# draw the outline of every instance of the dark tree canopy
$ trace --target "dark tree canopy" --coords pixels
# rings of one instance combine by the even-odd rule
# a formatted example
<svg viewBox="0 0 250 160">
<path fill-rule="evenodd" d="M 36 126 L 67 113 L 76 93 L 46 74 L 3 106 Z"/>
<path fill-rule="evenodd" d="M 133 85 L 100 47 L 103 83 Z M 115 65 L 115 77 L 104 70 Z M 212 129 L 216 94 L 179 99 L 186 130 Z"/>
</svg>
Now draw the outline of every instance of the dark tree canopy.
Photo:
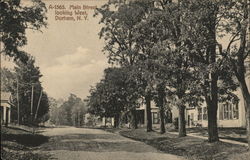
<svg viewBox="0 0 250 160">
<path fill-rule="evenodd" d="M 47 25 L 46 20 L 47 19 L 46 14 L 47 10 L 44 3 L 40 0 L 32 0 L 24 4 L 19 0 L 0 0 L 0 40 L 3 44 L 0 53 L 14 58 L 14 60 L 20 60 L 24 62 L 28 60 L 28 58 L 24 52 L 20 48 L 27 44 L 26 29 L 36 30 L 40 30 L 42 27 Z"/>
<path fill-rule="evenodd" d="M 1 90 L 9 92 L 12 94 L 14 106 L 11 113 L 13 120 L 17 120 L 18 116 L 18 102 L 20 107 L 20 122 L 24 124 L 30 123 L 31 113 L 31 105 L 32 85 L 33 87 L 33 106 L 32 110 L 33 114 L 32 120 L 36 117 L 39 123 L 44 120 L 44 116 L 48 113 L 49 109 L 48 97 L 46 93 L 43 89 L 40 79 L 42 76 L 39 67 L 35 66 L 35 58 L 29 55 L 26 55 L 28 58 L 27 62 L 25 63 L 18 61 L 13 71 L 5 68 L 1 69 Z M 40 94 L 41 96 L 40 104 L 38 105 Z"/>
<path fill-rule="evenodd" d="M 93 114 L 98 115 L 102 117 L 112 117 L 116 115 L 121 113 L 123 111 L 127 111 L 135 109 L 138 105 L 138 101 L 139 95 L 136 88 L 136 82 L 129 79 L 127 69 L 125 68 L 107 68 L 105 71 L 105 75 L 103 79 L 93 87 L 90 91 L 90 95 L 87 100 L 89 108 L 89 112 Z"/>
</svg>

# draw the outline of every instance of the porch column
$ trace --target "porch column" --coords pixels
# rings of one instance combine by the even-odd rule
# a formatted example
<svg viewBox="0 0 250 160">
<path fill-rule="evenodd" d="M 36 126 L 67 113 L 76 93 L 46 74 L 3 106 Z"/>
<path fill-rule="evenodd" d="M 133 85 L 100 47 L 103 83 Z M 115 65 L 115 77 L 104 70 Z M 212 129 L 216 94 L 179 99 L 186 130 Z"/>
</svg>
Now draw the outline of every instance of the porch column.
<svg viewBox="0 0 250 160">
<path fill-rule="evenodd" d="M 111 126 L 114 126 L 114 117 L 112 117 L 111 120 Z"/>
<path fill-rule="evenodd" d="M 106 117 L 104 117 L 103 116 L 102 121 L 103 126 L 106 126 Z"/>
<path fill-rule="evenodd" d="M 11 119 L 11 107 L 9 107 L 8 115 L 9 119 L 8 117 L 8 123 L 12 122 L 11 121 L 10 117 Z"/>
<path fill-rule="evenodd" d="M 142 125 L 146 126 L 147 122 L 147 116 L 146 107 L 143 103 L 144 108 L 143 106 L 144 110 L 144 124 Z"/>
<path fill-rule="evenodd" d="M 5 124 L 6 120 L 6 106 L 3 105 L 2 108 L 3 106 L 3 124 Z"/>
</svg>

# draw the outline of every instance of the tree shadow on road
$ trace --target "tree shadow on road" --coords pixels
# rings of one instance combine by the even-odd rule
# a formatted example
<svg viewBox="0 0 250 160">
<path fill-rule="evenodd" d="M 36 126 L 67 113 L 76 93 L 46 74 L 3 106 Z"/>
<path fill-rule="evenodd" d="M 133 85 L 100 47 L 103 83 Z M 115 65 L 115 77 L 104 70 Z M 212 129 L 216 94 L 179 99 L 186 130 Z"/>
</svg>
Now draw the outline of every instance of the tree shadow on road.
<svg viewBox="0 0 250 160">
<path fill-rule="evenodd" d="M 7 160 L 46 160 L 54 158 L 48 153 L 40 153 L 40 152 L 37 147 L 49 141 L 49 137 L 38 134 L 33 134 L 29 131 L 21 128 L 10 127 L 6 128 L 5 126 L 3 133 L 1 129 L 1 158 Z"/>
<path fill-rule="evenodd" d="M 18 143 L 28 147 L 35 147 L 47 142 L 48 142 L 49 138 L 49 137 L 37 134 L 2 134 L 2 141 L 9 141 Z"/>
<path fill-rule="evenodd" d="M 51 137 L 50 142 L 43 145 L 41 146 L 42 150 L 49 151 L 60 150 L 79 151 L 100 152 L 113 152 L 117 151 L 134 152 L 138 153 L 153 152 L 157 152 L 157 150 L 155 150 L 147 145 L 135 141 L 129 140 L 113 134 L 68 134 L 70 135 L 57 136 Z"/>
</svg>

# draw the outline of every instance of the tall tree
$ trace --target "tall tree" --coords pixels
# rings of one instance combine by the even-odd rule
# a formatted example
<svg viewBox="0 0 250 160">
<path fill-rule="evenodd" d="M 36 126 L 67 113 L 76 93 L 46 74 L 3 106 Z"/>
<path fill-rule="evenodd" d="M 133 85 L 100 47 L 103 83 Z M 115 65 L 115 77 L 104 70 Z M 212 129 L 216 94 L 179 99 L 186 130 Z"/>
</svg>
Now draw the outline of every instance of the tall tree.
<svg viewBox="0 0 250 160">
<path fill-rule="evenodd" d="M 12 93 L 14 103 L 17 104 L 13 107 L 12 114 L 12 119 L 19 121 L 24 124 L 30 124 L 32 118 L 34 121 L 35 115 L 38 119 L 37 123 L 41 121 L 43 116 L 47 113 L 49 109 L 48 98 L 46 94 L 43 90 L 40 80 L 41 75 L 40 70 L 35 64 L 35 60 L 31 55 L 26 55 L 28 59 L 25 64 L 20 61 L 17 61 L 16 65 L 13 72 L 5 68 L 1 70 L 1 76 L 3 89 Z M 33 102 L 31 98 L 31 97 L 33 97 Z M 19 109 L 16 107 L 20 106 Z M 39 101 L 40 98 L 40 103 Z"/>
<path fill-rule="evenodd" d="M 79 126 L 83 125 L 84 121 L 84 116 L 87 111 L 87 109 L 84 102 L 78 96 L 74 94 L 70 94 L 67 100 L 62 102 L 62 103 L 58 108 L 54 108 L 54 113 L 52 113 L 52 118 L 53 116 L 55 121 L 56 119 L 57 124 L 61 125 L 78 126 Z M 59 99 L 58 103 L 61 103 Z"/>
<path fill-rule="evenodd" d="M 102 16 L 100 23 L 104 24 L 104 26 L 100 32 L 100 37 L 105 39 L 106 43 L 104 50 L 108 55 L 109 61 L 111 63 L 115 63 L 123 67 L 127 67 L 133 69 L 139 57 L 139 51 L 140 49 L 138 45 L 138 39 L 136 39 L 137 30 L 136 25 L 141 21 L 142 21 L 145 16 L 148 12 L 148 3 L 144 3 L 141 1 L 109 1 L 108 3 L 97 9 L 97 13 Z M 147 130 L 151 132 L 152 128 L 151 112 L 150 103 L 151 97 L 150 90 L 147 90 L 144 95 L 146 100 L 147 121 Z M 144 79 L 145 84 L 140 86 L 145 88 L 143 89 L 149 88 L 147 84 L 148 79 Z M 132 117 L 137 115 L 136 114 L 132 114 Z M 137 72 L 138 75 L 141 72 Z"/>
<path fill-rule="evenodd" d="M 247 0 L 239 1 L 235 1 L 232 0 L 224 2 L 222 9 L 224 14 L 221 21 L 218 24 L 217 31 L 220 31 L 219 36 L 227 38 L 230 37 L 226 45 L 221 42 L 217 40 L 217 46 L 219 50 L 219 53 L 229 65 L 237 79 L 239 83 L 240 89 L 242 93 L 244 102 L 246 117 L 246 121 L 248 133 L 248 143 L 250 148 L 250 101 L 249 86 L 247 80 L 249 76 L 249 62 L 250 44 L 250 40 L 249 35 L 250 31 L 249 27 L 250 25 L 249 18 L 250 10 L 249 12 L 250 5 Z"/>
<path fill-rule="evenodd" d="M 156 91 L 157 91 L 156 101 L 156 106 L 159 107 L 160 123 L 160 133 L 162 134 L 166 132 L 165 125 L 165 105 L 163 104 L 166 104 L 166 99 L 165 101 L 166 96 L 165 85 L 164 83 L 157 85 Z"/>
<path fill-rule="evenodd" d="M 218 86 L 218 80 L 229 80 L 231 76 L 230 74 L 226 76 L 222 71 L 226 69 L 226 65 L 222 66 L 221 58 L 216 56 L 216 40 L 215 35 L 216 33 L 217 15 L 219 15 L 219 9 L 225 2 L 221 1 L 219 2 L 207 1 L 198 2 L 190 0 L 192 1 L 178 1 L 178 3 L 170 1 L 157 1 L 155 10 L 150 18 L 144 23 L 144 30 L 149 30 L 153 28 L 149 35 L 155 35 L 157 43 L 155 48 L 153 49 L 158 57 L 161 55 L 160 52 L 165 52 L 165 57 L 162 59 L 170 59 L 163 63 L 159 63 L 161 60 L 157 63 L 162 65 L 167 64 L 171 75 L 168 82 L 168 87 L 173 88 L 175 91 L 176 98 L 178 102 L 177 104 L 179 109 L 179 136 L 185 136 L 185 108 L 187 103 L 192 103 L 198 100 L 202 101 L 197 84 L 201 84 L 204 96 L 208 107 L 209 121 L 209 141 L 216 141 L 218 137 L 216 122 L 216 118 L 217 112 L 219 95 L 221 90 L 233 90 L 237 87 L 233 86 L 231 87 Z M 197 100 L 193 101 L 189 97 L 195 93 L 197 96 Z M 198 53 L 194 46 L 198 48 L 201 47 Z M 194 51 L 195 50 L 197 55 L 194 56 Z M 202 63 L 204 68 L 200 68 Z M 214 66 L 220 66 L 219 69 Z M 196 31 L 192 29 L 196 27 Z M 200 75 L 198 77 L 196 72 Z M 205 59 L 208 61 L 203 61 Z M 231 83 L 232 81 L 227 82 Z"/>
<path fill-rule="evenodd" d="M 51 97 L 47 98 L 49 99 L 50 111 L 49 110 L 50 118 L 50 122 L 57 125 L 58 123 L 59 110 L 58 106 L 59 107 L 56 99 L 55 99 Z"/>
<path fill-rule="evenodd" d="M 179 136 L 186 136 L 185 125 L 185 103 L 184 98 L 189 95 L 185 93 L 189 90 L 189 80 L 191 75 L 190 68 L 190 64 L 189 59 L 185 56 L 185 52 L 184 48 L 182 44 L 182 32 L 180 19 L 181 15 L 179 4 L 171 1 L 157 1 L 155 4 L 155 8 L 152 13 L 144 23 L 143 28 L 144 32 L 147 31 L 149 35 L 151 35 L 149 40 L 153 45 L 153 50 L 151 47 L 151 53 L 150 58 L 159 66 L 164 66 L 165 70 L 161 70 L 158 74 L 158 80 L 163 81 L 159 85 L 166 84 L 171 88 L 175 88 L 175 93 L 180 103 L 178 103 L 179 115 Z M 159 71 L 159 67 L 156 67 L 153 71 L 153 73 L 157 73 Z M 166 88 L 162 86 L 162 92 Z"/>
<path fill-rule="evenodd" d="M 131 114 L 135 114 L 135 110 L 138 105 L 138 99 L 139 95 L 137 91 L 135 84 L 137 84 L 127 77 L 128 73 L 126 68 L 108 68 L 105 70 L 105 74 L 104 79 L 101 80 L 95 87 L 90 90 L 90 95 L 88 99 L 89 112 L 95 115 L 97 115 L 103 117 L 114 117 L 115 121 L 115 127 L 118 127 L 120 117 L 122 112 L 131 112 Z M 135 121 L 134 116 L 132 116 L 132 120 L 131 123 L 133 128 L 137 128 L 136 123 L 136 119 Z"/>
<path fill-rule="evenodd" d="M 217 59 L 216 58 L 216 23 L 219 6 L 211 1 L 203 1 L 199 3 L 199 4 L 203 6 L 198 8 L 198 4 L 195 3 L 196 6 L 199 11 L 196 12 L 196 20 L 199 13 L 201 16 L 199 20 L 197 25 L 204 29 L 199 31 L 200 32 L 198 33 L 205 34 L 201 36 L 202 40 L 205 39 L 203 42 L 204 42 L 204 50 L 200 51 L 201 56 L 202 55 L 201 59 L 205 61 L 201 62 L 198 62 L 200 61 L 196 60 L 195 64 L 203 63 L 204 66 L 208 67 L 214 64 L 219 60 Z M 203 80 L 202 84 L 203 88 L 203 94 L 205 98 L 207 106 L 208 114 L 208 126 L 209 142 L 219 141 L 217 125 L 217 120 L 218 98 L 218 80 L 219 76 L 217 70 L 209 70 L 207 67 L 207 72 L 205 73 L 200 70 L 197 72 L 204 73 L 202 76 Z M 202 8 L 203 10 L 200 9 Z"/>
<path fill-rule="evenodd" d="M 217 115 L 218 103 L 221 96 L 225 96 L 226 93 L 230 99 L 232 94 L 227 94 L 232 91 L 236 89 L 236 86 L 232 80 L 232 76 L 229 68 L 227 63 L 223 63 L 225 62 L 222 56 L 218 54 L 217 41 L 219 36 L 218 31 L 221 33 L 218 29 L 220 22 L 224 21 L 226 11 L 224 7 L 227 6 L 227 1 L 199 1 L 191 0 L 189 1 L 181 1 L 182 5 L 183 15 L 182 21 L 184 33 L 183 34 L 184 43 L 189 51 L 189 58 L 194 62 L 192 67 L 196 74 L 201 88 L 202 94 L 204 97 L 207 105 L 208 113 L 208 128 L 209 142 L 214 142 L 219 140 L 218 134 L 217 123 Z M 232 85 L 221 85 L 220 82 L 227 84 L 227 83 Z M 228 74 L 224 74 L 227 69 Z M 230 5 L 229 8 L 233 6 Z"/>
<path fill-rule="evenodd" d="M 47 11 L 44 3 L 40 0 L 32 0 L 30 5 L 26 5 L 19 0 L 0 0 L 0 42 L 4 43 L 1 47 L 0 53 L 7 55 L 14 58 L 15 61 L 19 59 L 24 62 L 28 60 L 28 58 L 24 52 L 19 48 L 27 44 L 26 29 L 39 30 L 44 26 L 46 26 L 46 15 L 45 15 Z"/>
</svg>

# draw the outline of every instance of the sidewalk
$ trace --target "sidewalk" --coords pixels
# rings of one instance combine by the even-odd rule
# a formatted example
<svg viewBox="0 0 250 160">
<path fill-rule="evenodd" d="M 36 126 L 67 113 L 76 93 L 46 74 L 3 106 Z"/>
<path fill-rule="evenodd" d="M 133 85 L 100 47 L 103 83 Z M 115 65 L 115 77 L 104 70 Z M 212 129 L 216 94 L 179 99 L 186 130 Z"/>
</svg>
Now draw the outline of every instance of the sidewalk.
<svg viewBox="0 0 250 160">
<path fill-rule="evenodd" d="M 240 142 L 233 140 L 226 139 L 224 138 L 220 138 L 220 141 L 227 143 L 234 144 L 243 145 L 244 146 L 248 146 L 248 144 L 246 143 Z M 193 133 L 190 133 L 186 135 L 188 136 L 195 137 L 195 138 L 208 139 L 208 137 L 204 136 L 197 135 Z M 170 134 L 178 135 L 178 132 L 166 132 Z"/>
</svg>

